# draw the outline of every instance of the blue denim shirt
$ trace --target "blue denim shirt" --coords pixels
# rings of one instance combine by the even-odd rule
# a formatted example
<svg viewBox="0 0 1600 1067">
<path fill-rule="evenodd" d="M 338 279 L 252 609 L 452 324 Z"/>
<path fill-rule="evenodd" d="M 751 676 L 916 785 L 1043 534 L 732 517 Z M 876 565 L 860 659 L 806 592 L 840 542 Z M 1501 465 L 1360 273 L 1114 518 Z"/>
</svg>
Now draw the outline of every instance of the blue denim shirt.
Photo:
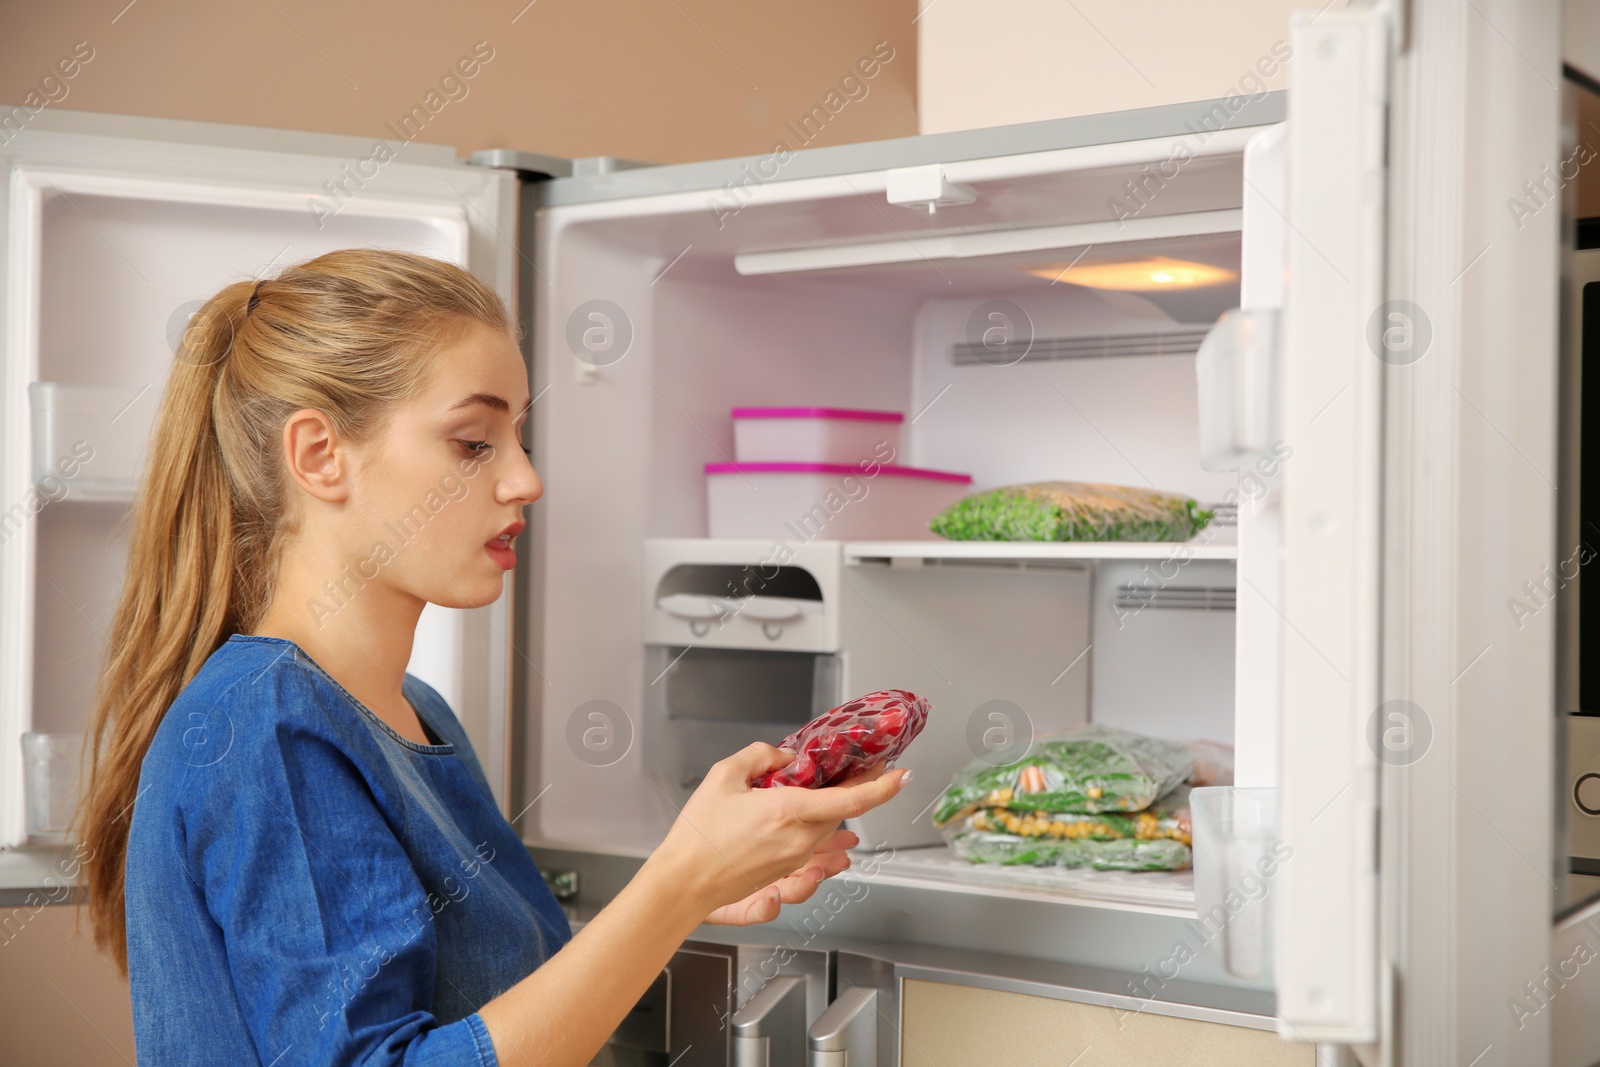
<svg viewBox="0 0 1600 1067">
<path fill-rule="evenodd" d="M 402 691 L 438 744 L 418 744 L 400 737 L 289 640 L 235 634 L 213 653 L 166 713 L 143 763 L 130 829 L 126 871 L 128 957 L 138 1063 L 161 1065 L 492 1065 L 498 1062 L 477 1009 L 533 971 L 573 936 L 567 919 L 517 835 L 498 810 L 463 730 L 438 692 L 408 673 Z"/>
</svg>

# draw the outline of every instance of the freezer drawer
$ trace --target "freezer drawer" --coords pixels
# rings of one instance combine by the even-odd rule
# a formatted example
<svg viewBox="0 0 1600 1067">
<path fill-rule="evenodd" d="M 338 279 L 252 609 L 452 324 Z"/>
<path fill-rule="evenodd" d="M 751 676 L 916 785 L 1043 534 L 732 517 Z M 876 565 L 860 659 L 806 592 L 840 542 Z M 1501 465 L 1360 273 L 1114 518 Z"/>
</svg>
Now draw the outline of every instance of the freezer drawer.
<svg viewBox="0 0 1600 1067">
<path fill-rule="evenodd" d="M 1186 1067 L 1193 1064 L 1227 1064 L 1231 1067 L 1311 1067 L 1317 1060 L 1314 1046 L 1283 1041 L 1274 1033 L 1258 1029 L 1149 1013 L 1131 1012 L 1126 1009 L 921 979 L 908 979 L 902 983 L 902 1063 L 926 1067 L 979 1063 L 1029 1063 L 1048 1048 L 1051 1061 L 1083 1067 L 1138 1064 L 1142 1067 Z"/>
<path fill-rule="evenodd" d="M 1270 998 L 1253 990 L 1226 989 L 1144 973 L 1134 974 L 985 953 L 892 943 L 839 952 L 837 995 L 829 1009 L 811 1028 L 809 1067 L 939 1067 L 981 1063 L 1166 1064 L 1222 1063 L 1259 1067 L 1311 1067 L 1316 1057 L 1312 1045 L 1282 1041 L 1274 1032 Z"/>
</svg>

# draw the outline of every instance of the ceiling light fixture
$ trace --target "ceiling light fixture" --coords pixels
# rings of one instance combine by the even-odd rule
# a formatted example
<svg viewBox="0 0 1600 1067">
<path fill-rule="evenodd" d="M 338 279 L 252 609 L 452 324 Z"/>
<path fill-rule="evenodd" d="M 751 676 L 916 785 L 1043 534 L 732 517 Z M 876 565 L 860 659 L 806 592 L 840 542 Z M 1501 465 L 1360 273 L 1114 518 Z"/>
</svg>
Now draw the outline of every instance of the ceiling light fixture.
<svg viewBox="0 0 1600 1067">
<path fill-rule="evenodd" d="M 1067 262 L 1022 267 L 1024 272 L 1047 280 L 1098 289 L 1143 292 L 1206 287 L 1237 280 L 1238 272 L 1214 265 L 1155 256 L 1147 256 L 1084 262 Z"/>
</svg>

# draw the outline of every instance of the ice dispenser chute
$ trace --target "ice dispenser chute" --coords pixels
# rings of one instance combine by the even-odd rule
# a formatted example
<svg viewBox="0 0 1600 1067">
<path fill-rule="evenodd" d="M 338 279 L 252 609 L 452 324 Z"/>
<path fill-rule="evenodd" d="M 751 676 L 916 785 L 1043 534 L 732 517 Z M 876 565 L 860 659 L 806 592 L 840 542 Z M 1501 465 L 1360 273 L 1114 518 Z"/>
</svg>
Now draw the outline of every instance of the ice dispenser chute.
<svg viewBox="0 0 1600 1067">
<path fill-rule="evenodd" d="M 687 798 L 712 764 L 757 740 L 775 744 L 797 727 L 842 701 L 837 622 L 829 589 L 837 587 L 838 545 L 802 545 L 777 558 L 768 542 L 665 540 L 647 543 L 643 767 L 677 802 Z"/>
</svg>

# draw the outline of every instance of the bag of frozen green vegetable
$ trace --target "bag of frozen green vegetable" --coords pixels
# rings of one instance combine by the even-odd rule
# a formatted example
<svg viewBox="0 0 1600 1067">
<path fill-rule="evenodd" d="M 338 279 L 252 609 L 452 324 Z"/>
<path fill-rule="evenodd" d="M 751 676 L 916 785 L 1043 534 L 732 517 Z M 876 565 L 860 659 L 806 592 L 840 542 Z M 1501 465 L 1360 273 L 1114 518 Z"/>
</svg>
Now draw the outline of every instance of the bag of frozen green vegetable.
<svg viewBox="0 0 1600 1067">
<path fill-rule="evenodd" d="M 1190 865 L 1192 832 L 1188 804 L 1188 786 L 1180 786 L 1145 810 L 1134 813 L 1077 814 L 1073 813 L 1018 812 L 1003 808 L 981 808 L 943 827 L 942 834 L 954 853 L 969 862 L 1014 865 L 1082 867 L 1104 870 L 1178 870 Z"/>
<path fill-rule="evenodd" d="M 1092 723 L 1061 735 L 1036 740 L 1021 759 L 998 765 L 984 758 L 976 759 L 957 773 L 938 801 L 931 820 L 939 828 L 982 807 L 1054 813 L 1130 812 L 1142 810 L 1189 778 L 1197 759 L 1193 749 L 1181 742 L 1163 740 Z"/>
<path fill-rule="evenodd" d="M 1176 840 L 1160 839 L 1147 841 L 1124 839 L 1106 841 L 1027 838 L 1006 834 L 971 831 L 951 836 L 950 847 L 955 854 L 968 862 L 1015 866 L 1053 866 L 1067 868 L 1089 868 L 1097 870 L 1170 871 L 1187 868 L 1192 862 L 1192 847 Z"/>
<path fill-rule="evenodd" d="M 946 508 L 929 522 L 929 530 L 950 540 L 1010 541 L 1188 541 L 1210 522 L 1215 512 L 1200 508 L 1196 501 L 1180 495 L 1115 485 L 1053 481 L 1007 486 L 967 496 Z"/>
</svg>

